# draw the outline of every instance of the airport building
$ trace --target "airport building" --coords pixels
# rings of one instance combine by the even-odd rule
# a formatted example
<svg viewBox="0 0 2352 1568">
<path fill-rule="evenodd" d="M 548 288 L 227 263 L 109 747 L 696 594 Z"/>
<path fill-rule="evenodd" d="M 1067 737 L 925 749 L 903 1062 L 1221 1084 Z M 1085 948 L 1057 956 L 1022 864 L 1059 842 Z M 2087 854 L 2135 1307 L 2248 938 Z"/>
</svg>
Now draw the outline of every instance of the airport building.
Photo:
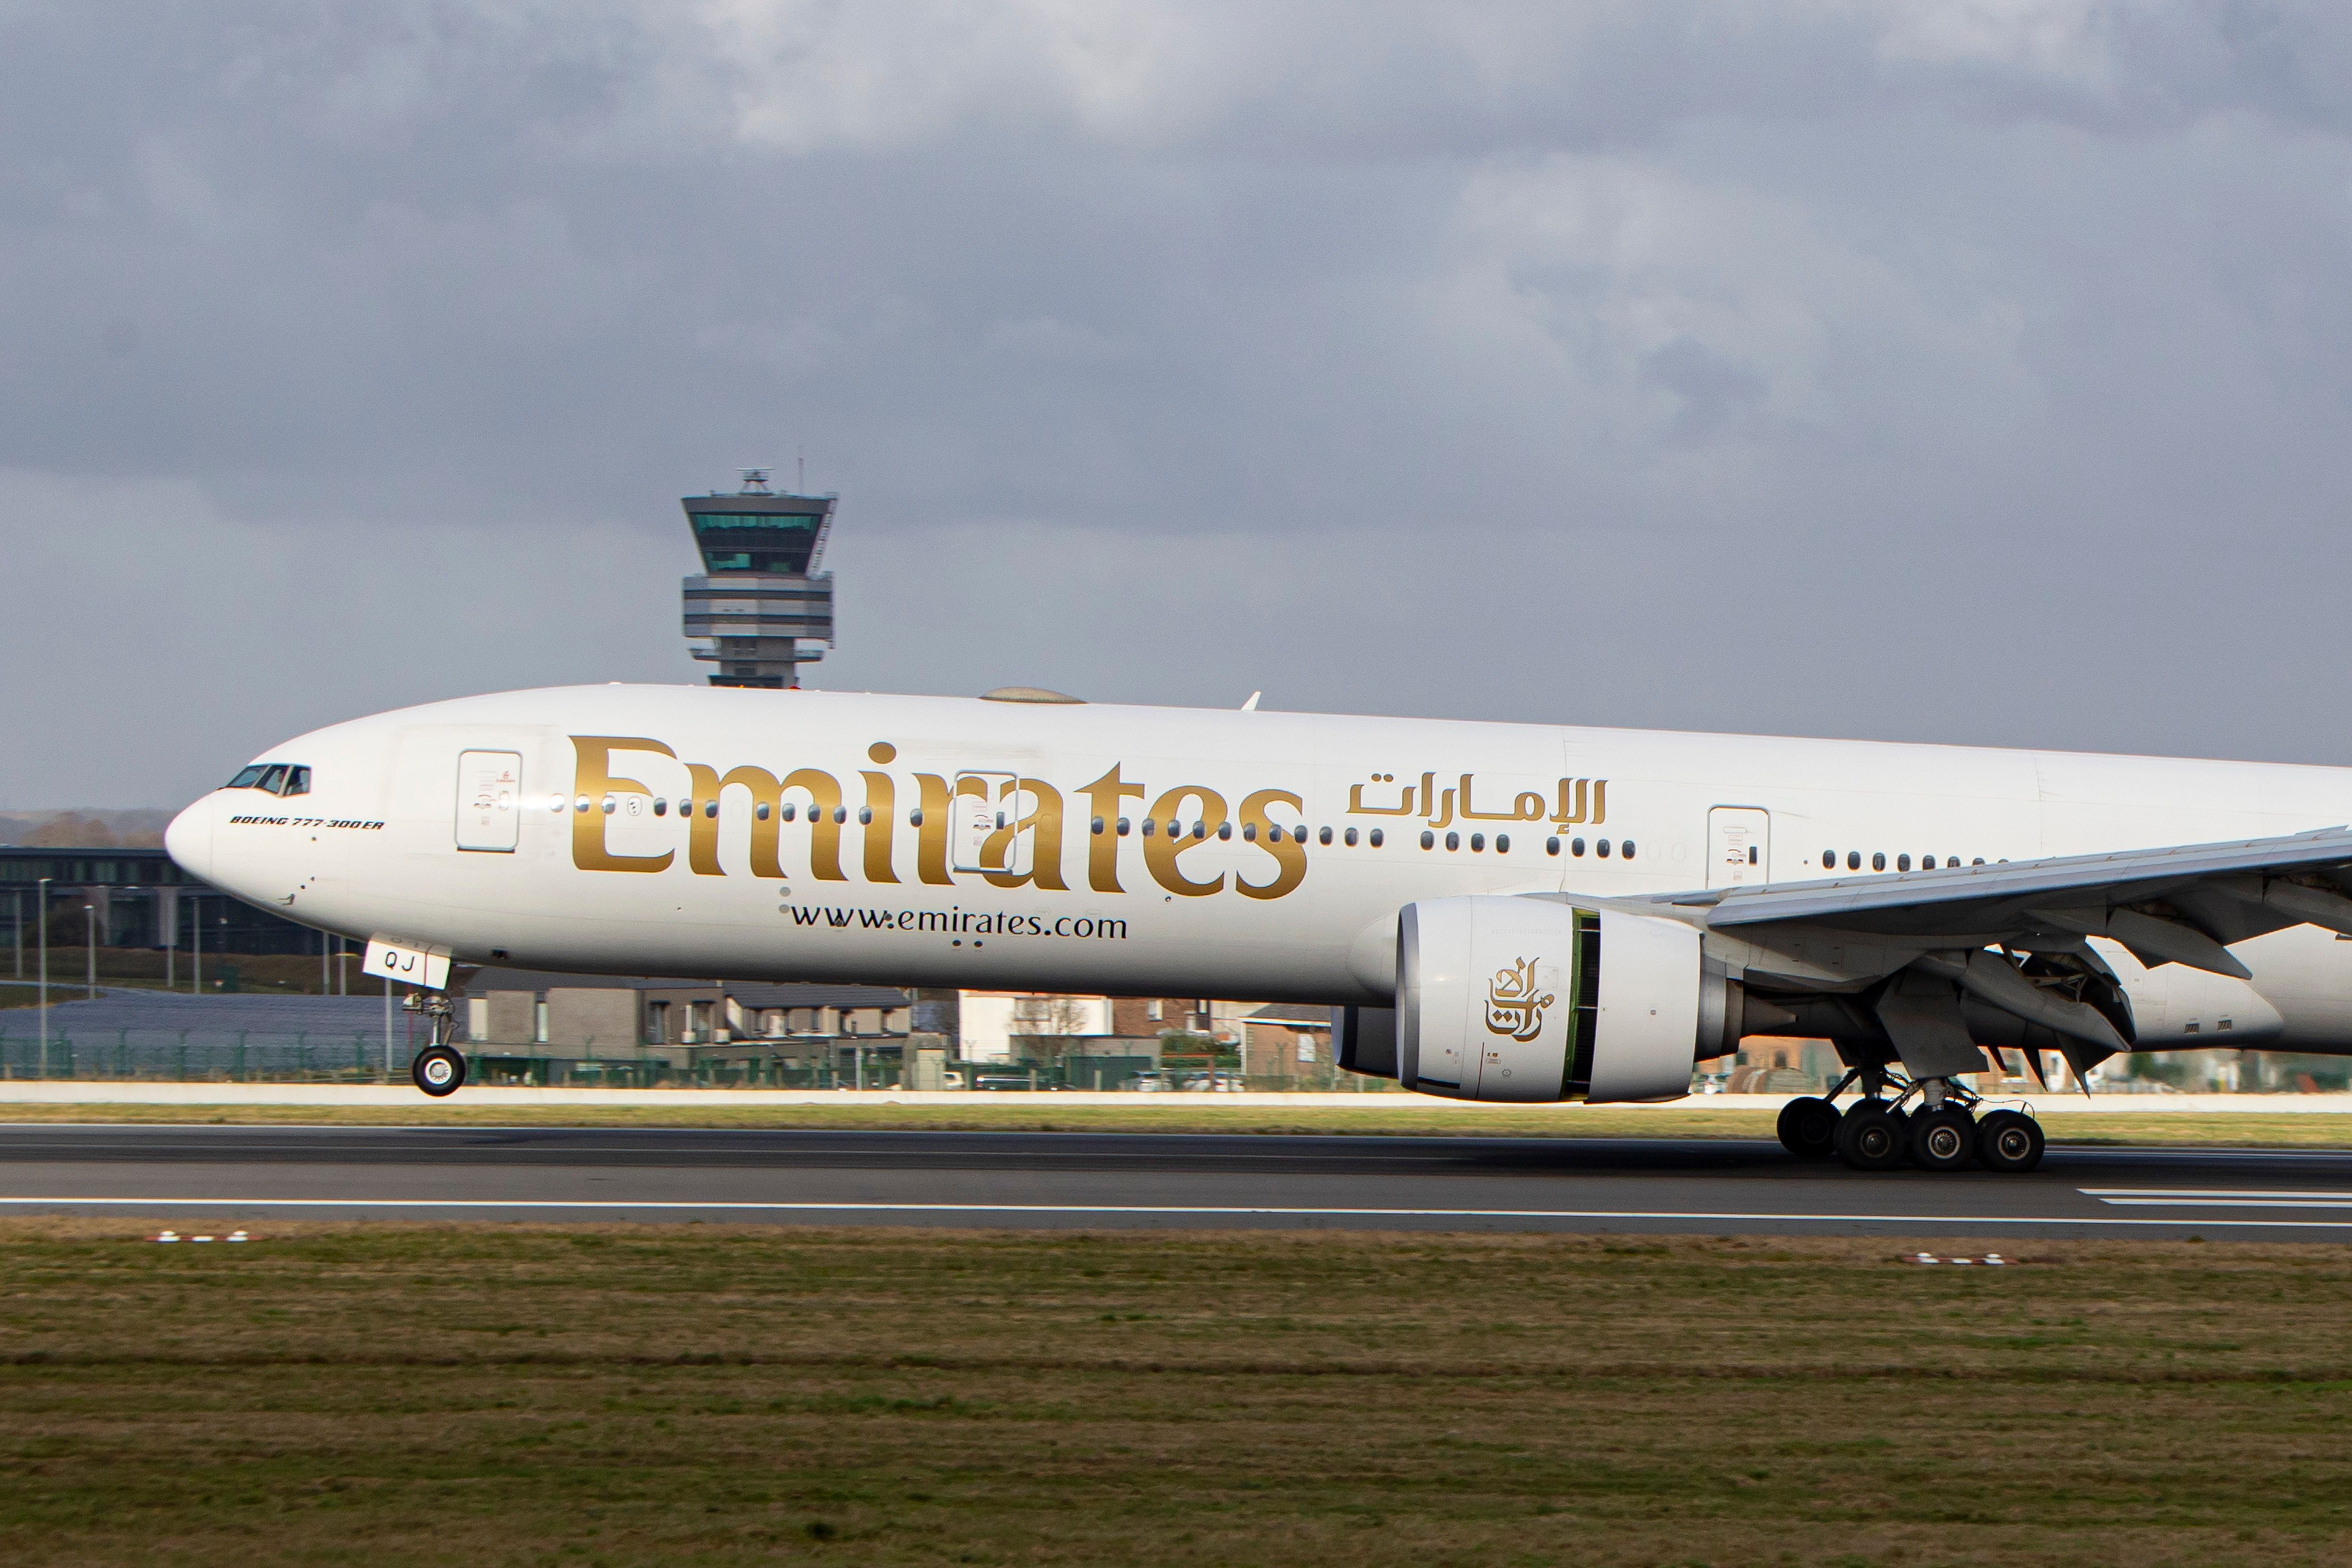
<svg viewBox="0 0 2352 1568">
<path fill-rule="evenodd" d="M 98 947 L 173 949 L 229 954 L 318 954 L 325 939 L 320 932 L 213 889 L 183 871 L 162 848 L 74 848 L 0 846 L 0 920 L 7 922 L 12 948 L 21 951 L 38 942 L 44 894 L 52 928 L 67 922 L 79 933 L 85 918 L 95 926 Z"/>
</svg>

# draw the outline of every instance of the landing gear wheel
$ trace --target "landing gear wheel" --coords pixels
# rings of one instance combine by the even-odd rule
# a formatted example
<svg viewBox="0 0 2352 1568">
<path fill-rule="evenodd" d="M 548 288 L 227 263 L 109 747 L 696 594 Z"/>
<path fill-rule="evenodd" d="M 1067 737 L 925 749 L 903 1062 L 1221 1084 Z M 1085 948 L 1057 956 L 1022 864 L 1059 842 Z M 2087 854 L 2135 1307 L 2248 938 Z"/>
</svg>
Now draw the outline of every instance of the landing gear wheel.
<svg viewBox="0 0 2352 1568">
<path fill-rule="evenodd" d="M 1978 1157 L 1986 1168 L 1994 1172 L 2022 1173 L 2033 1170 L 2042 1159 L 2045 1137 L 2034 1119 L 2015 1110 L 1999 1110 L 1983 1116 L 1978 1125 Z"/>
<path fill-rule="evenodd" d="M 416 1087 L 427 1095 L 441 1098 L 452 1094 L 464 1084 L 467 1077 L 467 1061 L 459 1052 L 445 1045 L 436 1045 L 420 1051 L 412 1064 L 412 1078 Z"/>
<path fill-rule="evenodd" d="M 1848 1167 L 1858 1171 L 1883 1171 L 1895 1169 L 1903 1161 L 1906 1144 L 1906 1116 L 1880 1102 L 1866 1100 L 1849 1109 L 1837 1124 L 1834 1152 Z"/>
<path fill-rule="evenodd" d="M 1836 1133 L 1842 1116 L 1832 1100 L 1812 1095 L 1792 1099 L 1779 1114 L 1777 1131 L 1780 1142 L 1796 1158 L 1806 1161 L 1826 1160 L 1836 1154 Z"/>
<path fill-rule="evenodd" d="M 1949 1103 L 1914 1115 L 1909 1119 L 1908 1152 L 1914 1163 L 1926 1171 L 1949 1171 L 1963 1168 L 1976 1153 L 1979 1132 L 1974 1119 L 1964 1110 Z"/>
</svg>

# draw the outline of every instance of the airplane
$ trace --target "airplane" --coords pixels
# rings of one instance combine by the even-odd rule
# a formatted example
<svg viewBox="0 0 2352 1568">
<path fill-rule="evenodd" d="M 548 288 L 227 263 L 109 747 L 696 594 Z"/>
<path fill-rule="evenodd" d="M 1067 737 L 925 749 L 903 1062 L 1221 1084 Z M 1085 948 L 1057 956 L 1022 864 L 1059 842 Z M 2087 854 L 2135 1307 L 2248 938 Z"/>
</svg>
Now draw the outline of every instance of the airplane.
<svg viewBox="0 0 2352 1568">
<path fill-rule="evenodd" d="M 427 1095 L 454 1093 L 467 1077 L 444 988 L 452 962 L 572 971 L 1144 994 L 1237 994 L 1332 1006 L 1339 1065 L 1427 1095 L 1508 1102 L 1668 1100 L 1688 1093 L 1694 1067 L 1760 1035 L 1830 1040 L 1847 1071 L 1827 1093 L 1792 1100 L 1779 1126 L 1791 1153 L 1865 1169 L 2032 1169 L 2043 1135 L 2026 1110 L 1988 1107 L 1967 1082 L 1995 1051 L 2062 1055 L 2078 1079 L 2114 1054 L 2215 1047 L 2352 1054 L 2352 769 L 1831 740 L 1090 703 L 1029 687 L 958 698 L 614 683 L 466 697 L 335 724 L 274 747 L 173 821 L 166 847 L 188 873 L 257 905 L 368 944 L 367 972 L 419 985 L 436 1022 L 412 1077 Z"/>
</svg>

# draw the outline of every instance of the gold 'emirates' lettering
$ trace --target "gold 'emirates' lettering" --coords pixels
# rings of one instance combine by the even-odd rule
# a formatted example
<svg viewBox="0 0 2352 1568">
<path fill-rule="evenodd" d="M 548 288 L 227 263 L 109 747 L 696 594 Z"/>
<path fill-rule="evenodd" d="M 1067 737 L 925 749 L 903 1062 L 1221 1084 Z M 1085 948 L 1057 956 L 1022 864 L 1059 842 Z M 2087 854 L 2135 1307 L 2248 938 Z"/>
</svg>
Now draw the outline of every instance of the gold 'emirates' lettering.
<svg viewBox="0 0 2352 1568">
<path fill-rule="evenodd" d="M 1301 797 L 1286 790 L 1269 789 L 1254 792 L 1243 801 L 1240 811 L 1245 837 L 1276 859 L 1279 872 L 1273 881 L 1262 885 L 1250 883 L 1235 873 L 1235 889 L 1247 897 L 1261 900 L 1281 899 L 1300 885 L 1307 873 L 1307 858 L 1303 840 L 1288 833 L 1277 839 L 1273 835 L 1273 826 L 1265 816 L 1266 805 L 1278 802 L 1290 807 L 1295 814 L 1302 809 Z"/>
<path fill-rule="evenodd" d="M 1010 781 L 999 787 L 1000 803 L 1011 803 L 1026 794 L 1036 805 L 1026 816 L 1015 811 L 1006 814 L 1005 826 L 993 830 L 982 843 L 978 863 L 982 867 L 997 866 L 1006 869 L 982 871 L 986 881 L 1002 889 L 1030 885 L 1051 890 L 1067 890 L 1061 870 L 1064 807 L 1061 795 L 1054 786 L 1040 780 L 1024 777 Z M 1024 832 L 1031 836 L 1031 865 L 1025 873 L 1009 869 L 1017 863 L 1017 840 Z"/>
<path fill-rule="evenodd" d="M 608 736 L 574 736 L 576 792 L 591 803 L 591 809 L 572 813 L 572 847 L 574 865 L 583 870 L 658 872 L 668 868 L 676 852 L 667 849 L 656 856 L 627 856 L 613 854 L 606 848 L 604 814 L 595 806 L 608 793 L 621 791 L 648 793 L 641 783 L 610 773 L 610 753 L 615 751 L 638 751 L 675 759 L 675 752 L 663 742 L 648 739 Z"/>
<path fill-rule="evenodd" d="M 1181 854 L 1209 843 L 1227 822 L 1225 802 L 1218 792 L 1202 785 L 1183 785 L 1164 793 L 1153 805 L 1150 816 L 1160 824 L 1160 831 L 1151 831 L 1148 824 L 1143 846 L 1147 868 L 1158 884 L 1177 896 L 1200 897 L 1212 895 L 1223 889 L 1225 879 L 1222 871 L 1210 882 L 1185 878 L 1178 863 Z M 1189 815 L 1182 810 L 1185 802 L 1197 799 L 1199 807 Z"/>
<path fill-rule="evenodd" d="M 1159 794 L 1136 836 L 1150 880 L 1171 895 L 1199 899 L 1231 889 L 1254 900 L 1281 900 L 1303 886 L 1309 862 L 1301 795 L 1276 787 L 1251 792 L 1230 817 L 1225 795 L 1204 784 L 1183 784 Z M 1066 891 L 1066 795 L 1046 780 L 1000 773 L 913 773 L 914 880 L 933 887 L 954 887 L 955 804 L 961 794 L 996 808 L 966 871 L 998 888 Z M 803 766 L 781 775 L 750 763 L 726 770 L 684 762 L 689 792 L 677 807 L 687 817 L 687 864 L 695 876 L 724 876 L 719 847 L 728 800 L 749 805 L 748 869 L 757 879 L 784 880 L 783 826 L 806 814 L 809 875 L 818 881 L 848 881 L 840 856 L 848 813 L 842 782 L 829 772 Z M 606 805 L 615 794 L 652 795 L 644 783 L 614 771 L 616 752 L 677 759 L 669 745 L 648 737 L 573 736 L 576 795 L 592 804 L 583 811 L 569 801 L 572 862 L 582 870 L 660 872 L 673 865 L 677 852 L 619 854 L 608 847 Z M 1446 787 L 1428 770 L 1415 783 L 1383 771 L 1349 790 L 1348 815 L 1429 816 L 1431 820 L 1541 821 L 1549 802 L 1536 791 L 1476 793 L 1471 773 Z M 1086 802 L 1086 888 L 1097 893 L 1125 893 L 1118 861 L 1129 836 L 1118 830 L 1127 805 L 1150 794 L 1116 764 L 1073 793 Z M 866 750 L 874 768 L 858 770 L 859 875 L 869 884 L 899 883 L 894 855 L 899 811 L 898 783 L 886 769 L 899 755 L 894 744 L 878 741 Z M 1554 825 L 1605 822 L 1607 779 L 1559 779 Z M 1250 880 L 1256 865 L 1226 858 L 1244 849 L 1265 856 L 1274 865 L 1270 880 Z M 1219 868 L 1205 878 L 1193 873 L 1213 840 Z M 1481 810 L 1475 800 L 1511 803 Z M 1286 825 L 1268 815 L 1285 807 Z"/>
</svg>

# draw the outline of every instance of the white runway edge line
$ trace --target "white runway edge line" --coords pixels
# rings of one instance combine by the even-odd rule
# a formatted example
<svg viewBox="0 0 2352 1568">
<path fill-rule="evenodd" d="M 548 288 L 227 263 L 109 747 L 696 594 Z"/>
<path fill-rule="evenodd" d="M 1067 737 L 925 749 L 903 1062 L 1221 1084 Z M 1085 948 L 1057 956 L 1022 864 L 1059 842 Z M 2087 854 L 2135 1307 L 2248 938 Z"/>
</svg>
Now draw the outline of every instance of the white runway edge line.
<svg viewBox="0 0 2352 1568">
<path fill-rule="evenodd" d="M 2329 1229 L 2352 1229 L 2352 1221 L 2129 1218 L 2105 1215 L 2087 1216 L 1885 1214 L 1814 1214 L 1760 1212 L 1167 1205 L 732 1201 L 265 1198 L 64 1196 L 0 1196 L 0 1206 L 188 1207 L 614 1212 L 1070 1215 L 1370 1218 L 1659 1220 L 1806 1224 L 2011 1225 Z"/>
<path fill-rule="evenodd" d="M 2104 1189 L 2084 1188 L 2077 1190 L 2107 1205 L 2149 1206 L 2292 1207 L 2352 1209 L 2352 1191 L 2319 1191 L 2159 1189 Z"/>
</svg>

